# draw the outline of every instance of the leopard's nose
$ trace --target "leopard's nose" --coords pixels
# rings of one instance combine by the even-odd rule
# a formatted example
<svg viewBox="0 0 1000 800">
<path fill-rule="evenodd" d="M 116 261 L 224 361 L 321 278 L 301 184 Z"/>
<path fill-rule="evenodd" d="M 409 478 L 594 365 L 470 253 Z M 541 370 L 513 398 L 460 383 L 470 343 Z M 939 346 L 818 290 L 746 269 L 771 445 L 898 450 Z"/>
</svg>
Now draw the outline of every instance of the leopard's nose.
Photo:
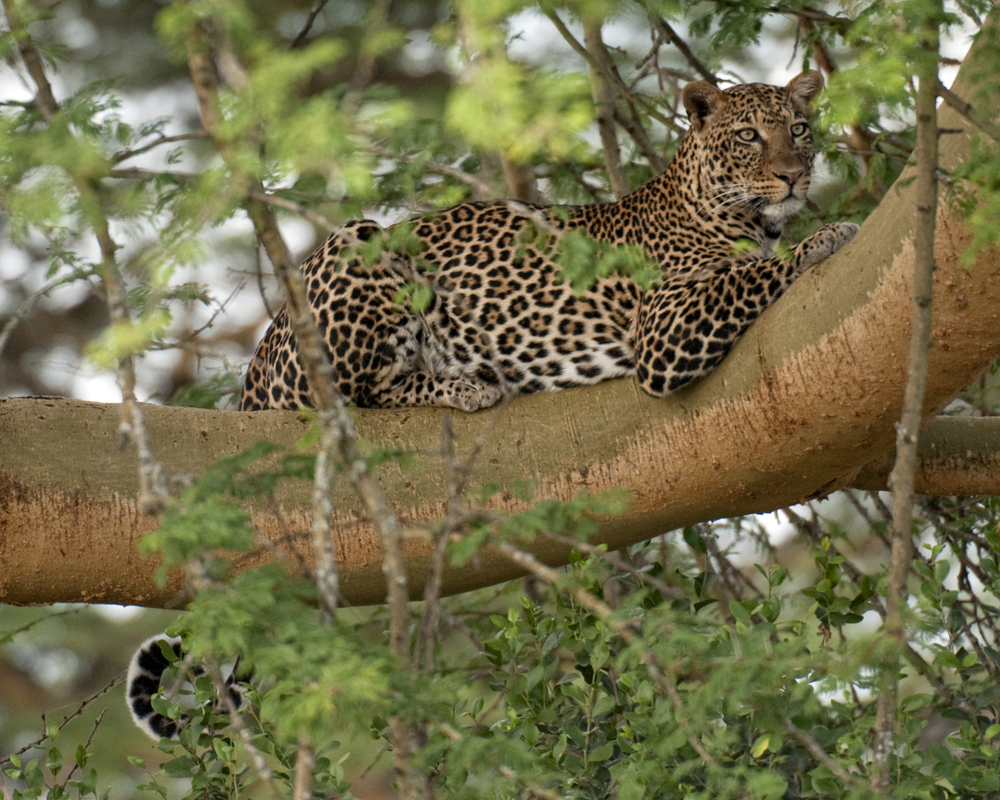
<svg viewBox="0 0 1000 800">
<path fill-rule="evenodd" d="M 773 171 L 773 175 L 779 179 L 785 182 L 790 186 L 794 186 L 797 181 L 801 178 L 805 171 L 804 169 L 799 168 L 797 169 L 778 171 Z"/>
</svg>

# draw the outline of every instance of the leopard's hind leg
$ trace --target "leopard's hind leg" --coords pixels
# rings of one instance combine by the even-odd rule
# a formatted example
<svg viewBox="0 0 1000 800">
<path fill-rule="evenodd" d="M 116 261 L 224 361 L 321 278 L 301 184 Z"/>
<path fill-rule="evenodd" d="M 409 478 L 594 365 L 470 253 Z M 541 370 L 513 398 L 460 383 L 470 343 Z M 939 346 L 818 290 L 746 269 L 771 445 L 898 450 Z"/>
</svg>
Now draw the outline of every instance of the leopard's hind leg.
<svg viewBox="0 0 1000 800">
<path fill-rule="evenodd" d="M 464 377 L 456 378 L 434 374 L 421 370 L 414 370 L 400 375 L 377 395 L 378 407 L 413 406 L 423 406 L 449 407 L 469 412 L 495 405 L 502 397 L 502 388 L 474 378 Z"/>
</svg>

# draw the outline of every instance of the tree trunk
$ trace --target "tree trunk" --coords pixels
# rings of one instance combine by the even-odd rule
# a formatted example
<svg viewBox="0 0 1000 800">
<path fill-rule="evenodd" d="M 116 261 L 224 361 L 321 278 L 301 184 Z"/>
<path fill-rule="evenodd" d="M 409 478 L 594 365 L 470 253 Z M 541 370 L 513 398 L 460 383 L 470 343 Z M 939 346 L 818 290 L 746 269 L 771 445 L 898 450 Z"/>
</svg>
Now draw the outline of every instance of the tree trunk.
<svg viewBox="0 0 1000 800">
<path fill-rule="evenodd" d="M 459 457 L 483 437 L 474 480 L 510 488 L 519 478 L 535 478 L 538 498 L 562 498 L 619 487 L 630 492 L 630 511 L 601 522 L 598 540 L 617 548 L 696 521 L 771 510 L 852 485 L 870 489 L 883 486 L 906 376 L 913 249 L 913 186 L 903 177 L 846 248 L 805 274 L 747 333 L 717 371 L 694 386 L 662 401 L 643 395 L 633 379 L 518 399 L 503 410 L 454 415 Z M 48 398 L 0 400 L 0 600 L 11 603 L 74 601 L 171 605 L 183 603 L 177 576 L 162 590 L 153 581 L 156 564 L 137 555 L 135 541 L 157 522 L 138 514 L 136 458 L 114 448 L 117 407 Z M 938 210 L 933 338 L 924 419 L 936 414 L 1000 355 L 1000 250 L 984 250 L 971 265 L 960 262 L 972 234 L 944 200 Z M 293 412 L 223 412 L 145 406 L 144 411 L 154 452 L 170 474 L 198 474 L 209 464 L 263 439 L 292 445 L 308 428 Z M 916 491 L 928 493 L 1000 493 L 993 421 L 936 421 L 927 436 Z M 336 498 L 335 548 L 345 597 L 354 604 L 381 602 L 385 596 L 378 539 L 342 480 Z M 442 412 L 433 409 L 355 410 L 359 435 L 377 447 L 399 447 L 424 453 L 439 450 Z M 394 463 L 382 466 L 378 476 L 403 520 L 429 520 L 444 512 L 444 467 L 428 456 L 421 465 L 404 470 Z M 458 592 L 513 577 L 519 571 L 498 553 L 488 551 L 460 569 L 449 568 L 444 579 L 445 592 Z M 286 526 L 300 535 L 295 546 L 309 558 L 310 485 L 282 490 L 277 497 Z M 941 138 L 942 167 L 948 170 L 968 156 L 972 128 L 962 117 L 944 108 L 940 127 L 965 131 Z M 432 547 L 413 538 L 405 544 L 411 590 L 418 596 Z M 259 534 L 280 543 L 284 538 L 272 510 L 261 505 L 251 510 Z M 527 547 L 549 564 L 564 562 L 565 549 L 540 539 Z M 514 512 L 527 505 L 504 491 L 493 505 Z M 967 97 L 967 62 L 954 91 Z"/>
</svg>

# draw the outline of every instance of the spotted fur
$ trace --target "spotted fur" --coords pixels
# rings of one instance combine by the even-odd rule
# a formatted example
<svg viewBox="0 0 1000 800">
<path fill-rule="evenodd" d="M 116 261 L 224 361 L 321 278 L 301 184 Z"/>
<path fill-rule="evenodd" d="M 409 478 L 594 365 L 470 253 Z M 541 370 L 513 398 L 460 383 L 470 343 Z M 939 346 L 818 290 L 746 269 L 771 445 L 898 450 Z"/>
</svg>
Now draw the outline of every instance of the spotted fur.
<svg viewBox="0 0 1000 800">
<path fill-rule="evenodd" d="M 175 738 L 187 718 L 183 714 L 177 721 L 155 711 L 151 699 L 160 691 L 162 676 L 171 663 L 161 650 L 161 642 L 173 651 L 175 658 L 181 658 L 183 654 L 181 638 L 158 634 L 144 641 L 133 655 L 127 674 L 126 685 L 126 700 L 135 724 L 155 741 L 164 738 Z M 224 686 L 234 707 L 238 709 L 242 706 L 244 699 L 243 687 L 236 680 L 236 665 Z M 203 673 L 203 668 L 193 666 L 190 671 L 193 677 Z M 226 710 L 221 703 L 219 710 Z"/>
<path fill-rule="evenodd" d="M 352 246 L 369 240 L 382 231 L 372 220 L 355 221 L 331 235 L 303 266 L 310 305 L 331 357 L 339 392 L 360 407 L 449 406 L 469 411 L 492 405 L 504 395 L 554 390 L 635 374 L 646 393 L 662 397 L 711 372 L 761 312 L 776 299 L 798 275 L 851 240 L 858 226 L 843 221 L 825 226 L 784 255 L 774 255 L 784 220 L 802 209 L 809 186 L 813 155 L 809 103 L 822 88 L 822 76 L 809 71 L 782 87 L 759 84 L 738 85 L 723 92 L 702 81 L 687 85 L 682 96 L 692 126 L 666 171 L 616 203 L 555 207 L 513 203 L 465 203 L 410 222 L 423 247 L 418 261 L 388 254 L 368 269 Z M 580 296 L 559 279 L 559 269 L 544 246 L 519 245 L 518 236 L 529 225 L 544 229 L 580 228 L 602 243 L 638 245 L 662 267 L 662 281 L 645 292 L 626 276 L 605 277 Z M 241 410 L 310 406 L 310 389 L 300 365 L 287 314 L 283 309 L 274 319 L 249 366 L 240 403 Z M 429 306 L 418 315 L 397 304 L 399 290 L 414 278 L 434 290 Z"/>
</svg>

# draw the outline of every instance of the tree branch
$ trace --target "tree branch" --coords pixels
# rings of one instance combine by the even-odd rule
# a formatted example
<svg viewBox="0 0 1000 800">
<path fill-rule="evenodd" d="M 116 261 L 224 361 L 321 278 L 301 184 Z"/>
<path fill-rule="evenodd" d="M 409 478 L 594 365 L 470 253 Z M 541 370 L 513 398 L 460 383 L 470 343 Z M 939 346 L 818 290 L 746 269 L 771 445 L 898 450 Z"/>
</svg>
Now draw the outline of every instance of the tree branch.
<svg viewBox="0 0 1000 800">
<path fill-rule="evenodd" d="M 622 166 L 620 150 L 614 126 L 616 95 L 613 85 L 604 76 L 613 70 L 613 65 L 601 35 L 601 23 L 584 23 L 584 43 L 592 58 L 590 73 L 593 97 L 596 107 L 598 128 L 601 140 L 605 164 L 612 191 L 616 199 L 624 197 L 629 191 Z M 600 69 L 594 65 L 601 65 Z"/>
<path fill-rule="evenodd" d="M 922 421 L 928 373 L 928 351 L 931 343 L 935 230 L 937 218 L 938 129 L 936 108 L 938 80 L 938 23 L 936 19 L 923 22 L 924 56 L 917 65 L 918 87 L 916 108 L 917 124 L 914 254 L 911 323 L 908 372 L 896 441 L 896 459 L 889 481 L 893 499 L 891 560 L 888 572 L 885 629 L 896 645 L 887 655 L 882 666 L 873 747 L 872 788 L 879 792 L 888 791 L 891 781 L 891 756 L 894 752 L 900 652 L 909 644 L 904 617 L 906 607 L 907 579 L 912 560 L 912 522 L 918 434 Z"/>
<path fill-rule="evenodd" d="M 674 46 L 700 78 L 714 86 L 718 86 L 718 80 L 714 73 L 695 55 L 689 46 L 661 16 L 653 16 L 647 4 L 642 2 L 661 37 L 668 43 Z"/>
<path fill-rule="evenodd" d="M 589 66 L 600 74 L 615 90 L 621 97 L 630 99 L 638 105 L 653 119 L 673 130 L 677 130 L 676 124 L 645 100 L 629 90 L 618 75 L 606 65 L 597 60 L 583 44 L 579 42 L 555 11 L 545 10 L 543 11 L 570 46 L 586 61 Z"/>
</svg>

